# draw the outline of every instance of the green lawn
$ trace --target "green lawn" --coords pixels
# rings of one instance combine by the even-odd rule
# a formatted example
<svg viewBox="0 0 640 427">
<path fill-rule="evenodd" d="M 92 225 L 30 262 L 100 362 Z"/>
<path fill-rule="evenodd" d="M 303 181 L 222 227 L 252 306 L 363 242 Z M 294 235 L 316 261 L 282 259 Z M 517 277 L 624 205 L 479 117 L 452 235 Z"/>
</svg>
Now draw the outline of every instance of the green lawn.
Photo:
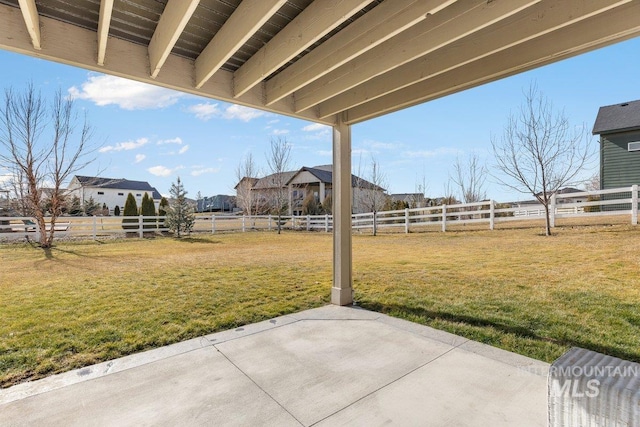
<svg viewBox="0 0 640 427">
<path fill-rule="evenodd" d="M 155 347 L 328 303 L 331 281 L 331 236 L 323 233 L 264 233 L 200 235 L 191 239 L 133 239 L 98 242 L 62 242 L 49 252 L 23 244 L 0 245 L 0 386 L 3 387 Z M 640 258 L 640 227 L 616 226 L 564 227 L 549 239 L 540 235 L 540 229 L 401 234 L 354 235 L 354 284 L 358 305 L 425 324 L 545 361 L 552 361 L 569 347 L 575 345 L 640 362 Z"/>
</svg>

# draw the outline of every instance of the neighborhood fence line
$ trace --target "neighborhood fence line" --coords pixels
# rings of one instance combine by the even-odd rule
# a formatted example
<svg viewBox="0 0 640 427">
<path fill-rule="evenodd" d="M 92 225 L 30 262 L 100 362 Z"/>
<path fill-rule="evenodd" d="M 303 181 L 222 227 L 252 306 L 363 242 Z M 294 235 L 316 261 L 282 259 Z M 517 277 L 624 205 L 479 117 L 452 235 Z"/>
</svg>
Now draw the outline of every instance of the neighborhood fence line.
<svg viewBox="0 0 640 427">
<path fill-rule="evenodd" d="M 475 203 L 456 204 L 357 214 L 352 214 L 352 229 L 359 232 L 373 230 L 398 229 L 407 233 L 420 227 L 431 226 L 445 232 L 450 226 L 468 224 L 485 224 L 492 231 L 498 223 L 546 218 L 544 206 L 537 203 L 521 203 L 516 206 L 508 206 L 489 200 Z M 557 219 L 629 215 L 631 225 L 638 225 L 638 185 L 631 187 L 553 195 L 550 204 L 550 223 L 553 228 Z M 95 240 L 109 235 L 142 237 L 152 233 L 165 233 L 169 231 L 165 224 L 165 216 L 112 216 L 68 217 L 58 217 L 55 227 L 55 236 L 89 236 Z M 270 215 L 241 216 L 237 215 L 196 216 L 193 232 L 199 233 L 244 232 L 255 230 L 276 230 L 280 221 L 281 229 L 329 232 L 333 230 L 333 215 L 274 216 Z M 39 240 L 39 230 L 33 217 L 0 217 L 0 240 L 21 239 L 26 237 Z"/>
</svg>

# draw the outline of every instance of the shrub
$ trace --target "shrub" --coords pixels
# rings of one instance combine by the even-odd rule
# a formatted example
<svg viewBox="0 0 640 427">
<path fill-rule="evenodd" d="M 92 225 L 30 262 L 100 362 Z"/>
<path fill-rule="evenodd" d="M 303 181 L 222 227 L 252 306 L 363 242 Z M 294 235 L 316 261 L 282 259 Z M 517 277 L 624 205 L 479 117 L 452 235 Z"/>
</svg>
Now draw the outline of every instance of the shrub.
<svg viewBox="0 0 640 427">
<path fill-rule="evenodd" d="M 155 206 L 152 198 L 145 192 L 142 200 L 141 207 L 141 215 L 148 217 L 155 217 L 156 215 Z M 146 229 L 151 229 L 156 228 L 155 222 L 156 222 L 155 218 L 145 218 L 143 228 Z"/>
<path fill-rule="evenodd" d="M 138 209 L 136 200 L 132 193 L 129 193 L 125 202 L 123 216 L 128 217 L 138 216 Z M 123 229 L 138 229 L 137 221 L 138 222 L 137 218 L 123 218 Z"/>
</svg>

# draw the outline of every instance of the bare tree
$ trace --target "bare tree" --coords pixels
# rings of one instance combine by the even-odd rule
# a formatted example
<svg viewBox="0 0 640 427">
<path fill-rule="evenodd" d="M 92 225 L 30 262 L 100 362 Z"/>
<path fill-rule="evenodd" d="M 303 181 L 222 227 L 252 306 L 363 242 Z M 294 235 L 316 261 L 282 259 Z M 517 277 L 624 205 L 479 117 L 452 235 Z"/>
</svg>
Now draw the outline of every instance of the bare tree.
<svg viewBox="0 0 640 427">
<path fill-rule="evenodd" d="M 66 189 L 62 186 L 75 172 L 87 166 L 94 158 L 88 159 L 89 154 L 93 153 L 89 146 L 91 135 L 91 129 L 85 117 L 77 134 L 76 125 L 77 116 L 74 111 L 72 100 L 63 98 L 61 91 L 56 93 L 52 102 L 48 105 L 31 83 L 24 92 L 19 94 L 10 89 L 5 91 L 4 103 L 0 107 L 0 124 L 2 128 L 0 138 L 0 164 L 15 174 L 16 183 L 24 194 L 24 201 L 27 212 L 35 218 L 42 248 L 50 248 L 54 239 L 56 218 L 61 214 L 65 201 Z"/>
<path fill-rule="evenodd" d="M 427 204 L 427 199 L 428 185 L 426 179 L 426 175 L 423 167 L 422 175 L 420 181 L 416 176 L 415 193 L 411 198 L 411 208 L 421 207 L 425 207 Z"/>
<path fill-rule="evenodd" d="M 519 192 L 531 194 L 545 207 L 546 235 L 551 235 L 549 206 L 553 195 L 563 186 L 570 185 L 587 163 L 592 154 L 589 144 L 589 135 L 585 125 L 578 127 L 572 126 L 564 112 L 555 112 L 551 103 L 533 84 L 525 94 L 525 101 L 517 113 L 511 115 L 500 139 L 492 138 L 492 146 L 496 161 L 495 167 L 499 174 L 496 178 L 504 185 Z"/>
<path fill-rule="evenodd" d="M 270 150 L 266 156 L 267 164 L 271 175 L 269 176 L 270 180 L 269 186 L 271 187 L 270 191 L 272 212 L 277 216 L 277 229 L 279 235 L 281 232 L 282 224 L 281 217 L 283 213 L 287 211 L 289 203 L 289 195 L 286 183 L 289 177 L 286 173 L 289 169 L 290 162 L 291 144 L 284 138 L 277 137 L 271 140 L 270 145 Z"/>
<path fill-rule="evenodd" d="M 386 176 L 381 170 L 379 162 L 372 157 L 368 174 L 362 171 L 361 163 L 359 163 L 354 192 L 354 197 L 358 206 L 362 208 L 367 212 L 373 213 L 373 236 L 377 235 L 377 214 L 385 205 L 388 196 L 386 192 L 387 181 Z M 366 179 L 361 176 L 366 176 Z"/>
<path fill-rule="evenodd" d="M 251 153 L 248 153 L 241 161 L 236 168 L 236 176 L 238 184 L 236 186 L 236 200 L 237 204 L 242 210 L 244 214 L 250 217 L 254 214 L 257 214 L 257 199 L 258 199 L 252 190 L 259 174 L 258 169 L 254 161 Z"/>
<path fill-rule="evenodd" d="M 585 185 L 586 190 L 589 191 L 596 191 L 601 189 L 600 182 L 601 182 L 599 173 L 595 173 L 590 177 L 586 180 Z"/>
<path fill-rule="evenodd" d="M 488 172 L 487 168 L 481 161 L 477 153 L 470 154 L 464 163 L 458 156 L 454 165 L 454 173 L 450 180 L 458 186 L 462 199 L 464 203 L 473 203 L 482 201 L 486 198 L 485 183 Z"/>
</svg>

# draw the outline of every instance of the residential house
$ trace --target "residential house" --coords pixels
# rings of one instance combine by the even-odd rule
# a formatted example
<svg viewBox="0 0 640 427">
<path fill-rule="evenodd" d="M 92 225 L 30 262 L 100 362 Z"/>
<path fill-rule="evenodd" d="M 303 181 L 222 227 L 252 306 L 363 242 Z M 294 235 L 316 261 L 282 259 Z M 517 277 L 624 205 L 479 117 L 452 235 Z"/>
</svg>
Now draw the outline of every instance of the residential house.
<svg viewBox="0 0 640 427">
<path fill-rule="evenodd" d="M 257 205 L 263 206 L 263 212 L 266 212 L 271 201 L 280 189 L 284 190 L 290 215 L 303 215 L 303 201 L 311 193 L 317 203 L 323 203 L 327 197 L 331 196 L 333 182 L 332 165 L 321 165 L 323 166 L 303 167 L 296 171 L 289 171 L 278 174 L 272 174 L 253 182 L 251 189 L 253 198 Z M 385 189 L 375 185 L 359 177 L 352 175 L 352 205 L 353 213 L 361 213 L 369 211 L 367 201 L 386 198 Z M 252 182 L 245 178 L 237 185 L 238 198 L 242 197 L 239 191 L 242 183 Z"/>
<path fill-rule="evenodd" d="M 82 206 L 91 199 L 100 205 L 106 205 L 112 215 L 117 205 L 122 212 L 129 193 L 133 194 L 139 208 L 141 207 L 143 197 L 146 192 L 153 198 L 156 210 L 158 210 L 160 201 L 162 197 L 155 187 L 144 181 L 135 181 L 124 179 L 118 179 L 82 176 L 74 176 L 68 187 L 69 195 L 78 197 Z"/>
<path fill-rule="evenodd" d="M 428 206 L 429 199 L 425 198 L 424 194 L 420 193 L 399 193 L 395 194 L 391 194 L 390 197 L 392 202 L 402 202 L 411 208 L 420 208 Z"/>
<path fill-rule="evenodd" d="M 640 184 L 640 100 L 613 105 L 600 107 L 593 129 L 593 135 L 600 135 L 600 189 L 606 189 L 628 187 L 635 184 Z"/>
<path fill-rule="evenodd" d="M 224 195 L 218 195 L 210 197 L 204 197 L 201 199 L 197 200 L 197 204 L 196 209 L 197 212 L 233 212 L 236 208 L 236 201 L 234 196 Z"/>
</svg>

